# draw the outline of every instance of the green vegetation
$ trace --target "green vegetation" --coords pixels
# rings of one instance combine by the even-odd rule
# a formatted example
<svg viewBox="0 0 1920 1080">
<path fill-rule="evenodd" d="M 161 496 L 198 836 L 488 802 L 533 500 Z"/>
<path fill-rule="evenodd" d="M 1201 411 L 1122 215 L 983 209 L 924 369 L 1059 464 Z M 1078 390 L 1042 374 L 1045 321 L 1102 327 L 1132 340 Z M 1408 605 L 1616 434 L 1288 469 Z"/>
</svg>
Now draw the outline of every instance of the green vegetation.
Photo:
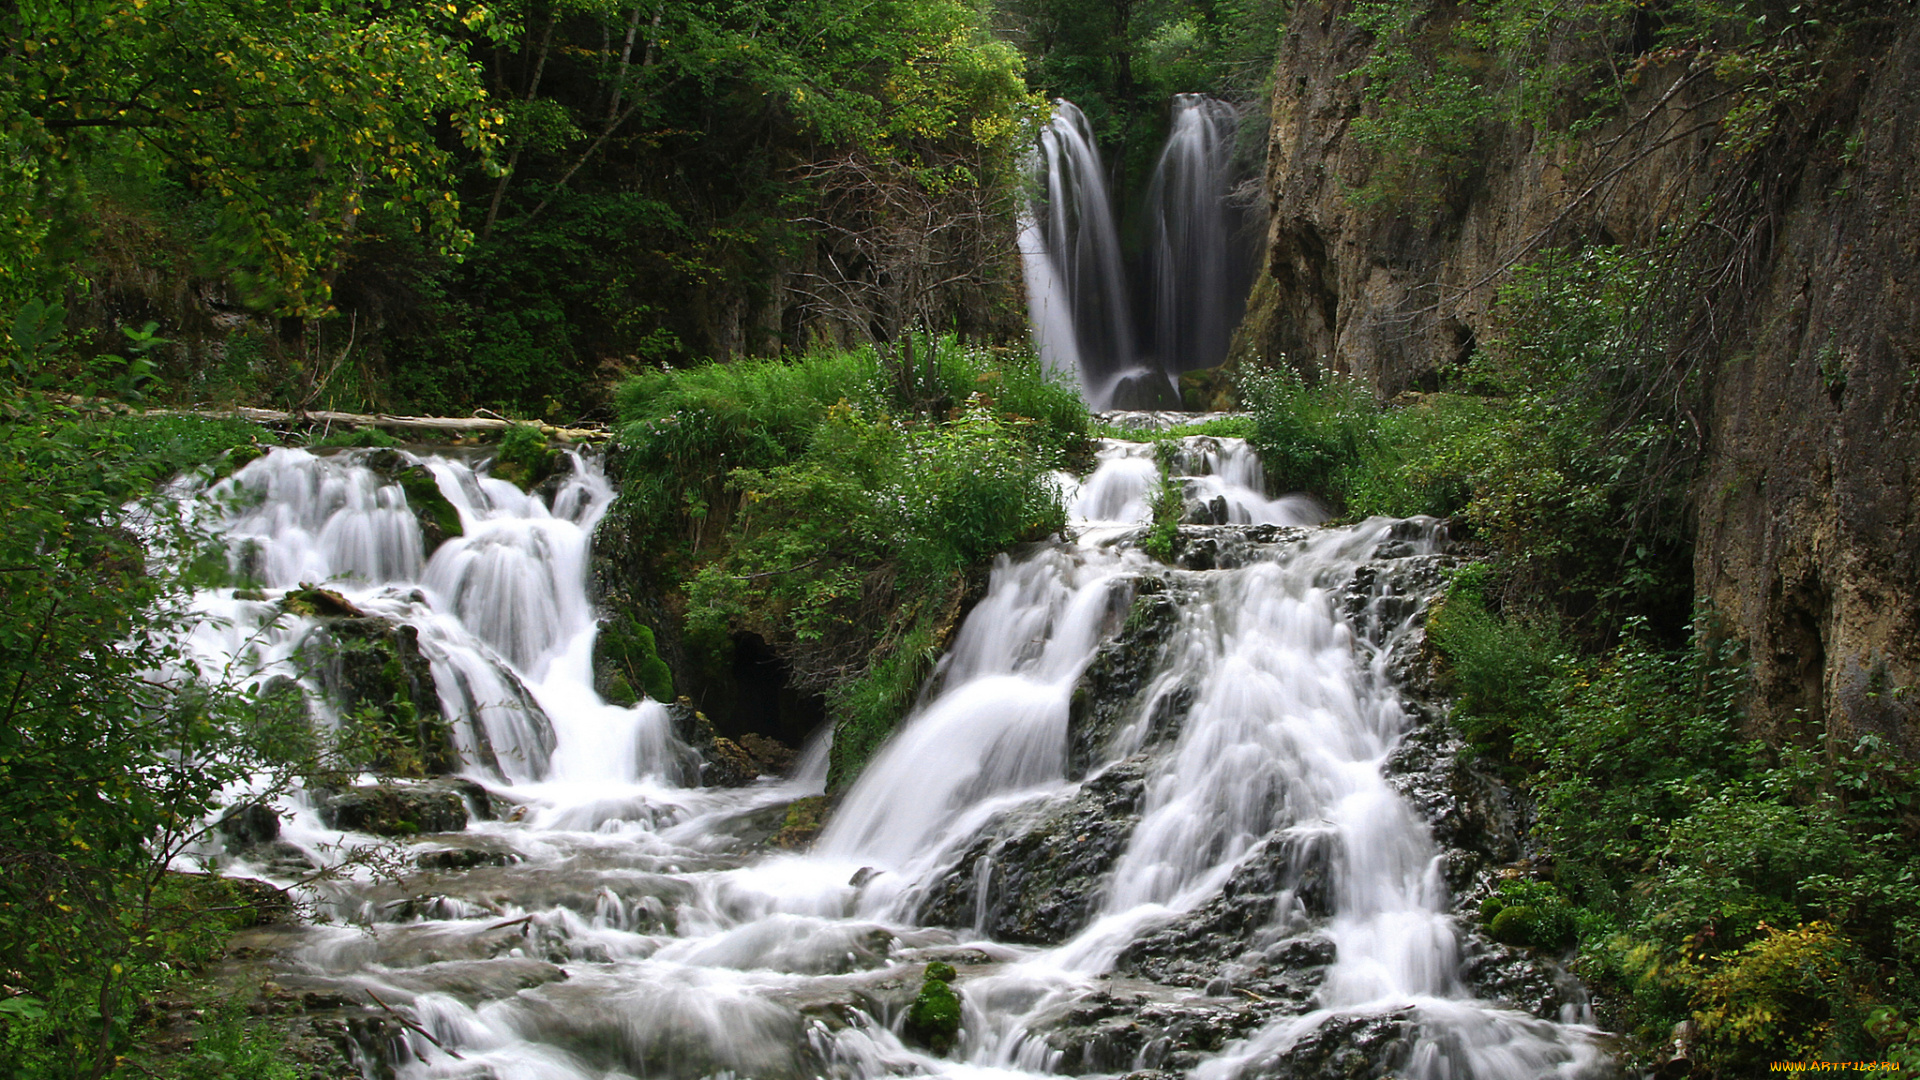
<svg viewBox="0 0 1920 1080">
<path fill-rule="evenodd" d="M 0 1058 L 11 1078 L 132 1076 L 144 1020 L 140 1004 L 219 952 L 231 931 L 252 916 L 230 885 L 170 872 L 169 863 L 200 836 L 224 786 L 314 754 L 304 714 L 293 706 L 255 700 L 225 683 L 223 672 L 199 673 L 173 643 L 194 616 L 185 603 L 196 565 L 159 555 L 199 550 L 205 544 L 152 488 L 178 471 L 251 446 L 259 431 L 250 425 L 177 417 L 126 418 L 85 414 L 28 388 L 44 370 L 29 357 L 0 388 L 0 495 L 10 523 L 0 544 L 0 680 L 8 688 L 0 714 L 0 869 L 0 963 L 8 987 L 0 1004 Z M 187 1073 L 217 1072 L 210 1062 L 179 1066 Z M 129 518 L 123 508 L 132 501 L 145 511 Z"/>
<path fill-rule="evenodd" d="M 1707 613 L 1692 610 L 1688 487 L 1697 467 L 1692 385 L 1670 305 L 1678 264 L 1664 247 L 1637 254 L 1604 247 L 1543 253 L 1502 291 L 1497 330 L 1469 362 L 1442 375 L 1447 390 L 1384 406 L 1336 377 L 1311 386 L 1288 369 L 1246 375 L 1241 388 L 1271 477 L 1324 497 L 1345 515 L 1444 513 L 1492 558 L 1458 571 L 1427 629 L 1471 750 L 1528 793 L 1536 806 L 1534 877 L 1509 880 L 1481 904 L 1488 933 L 1507 944 L 1575 953 L 1577 969 L 1599 993 L 1604 1023 L 1628 1034 L 1627 1053 L 1650 1061 L 1682 1019 L 1694 1022 L 1696 1068 L 1712 1076 L 1745 1076 L 1775 1059 L 1912 1059 L 1919 945 L 1919 770 L 1871 739 L 1841 745 L 1810 719 L 1782 746 L 1750 742 L 1742 734 L 1745 662 Z"/>
<path fill-rule="evenodd" d="M 515 424 L 508 428 L 500 439 L 489 475 L 510 481 L 524 490 L 528 490 L 552 473 L 556 455 L 538 426 L 527 424 Z"/>
<path fill-rule="evenodd" d="M 927 964 L 921 988 L 910 1007 L 906 1018 L 905 1031 L 907 1036 L 940 1056 L 949 1053 L 957 1041 L 962 1013 L 959 998 L 949 985 L 958 975 L 951 965 L 937 961 Z"/>
<path fill-rule="evenodd" d="M 894 340 L 917 319 L 1001 337 L 1018 319 L 1010 244 L 997 256 L 1020 146 L 1038 107 L 1020 78 L 1018 53 L 989 36 L 981 10 L 955 0 L 631 4 L 254 3 L 242 0 L 93 0 L 79 7 L 31 1 L 0 14 L 7 41 L 34 43 L 0 58 L 0 315 L 65 295 L 71 367 L 119 345 L 120 330 L 150 325 L 170 339 L 153 358 L 169 397 L 289 406 L 463 413 L 477 405 L 563 420 L 603 409 L 607 389 L 624 374 L 651 364 L 803 350 L 819 337 Z"/>
<path fill-rule="evenodd" d="M 755 361 L 644 373 L 623 386 L 616 398 L 624 421 L 613 460 L 622 480 L 621 515 L 633 547 L 646 551 L 649 576 L 685 610 L 685 638 L 705 670 L 722 670 L 734 634 L 754 633 L 780 650 L 800 690 L 827 694 L 837 720 L 830 785 L 838 791 L 897 722 L 924 677 L 943 633 L 958 618 L 969 575 L 1012 544 L 1057 532 L 1065 516 L 1051 472 L 1069 456 L 1085 454 L 1088 417 L 1072 388 L 1045 377 L 1035 360 L 964 348 L 951 336 L 931 346 L 930 362 L 903 389 L 899 370 L 870 350 L 818 353 L 799 361 Z"/>
<path fill-rule="evenodd" d="M 1394 406 L 1381 406 L 1360 386 L 1333 374 L 1311 386 L 1288 365 L 1243 374 L 1240 396 L 1254 414 L 1253 441 L 1276 488 L 1312 492 L 1347 517 L 1449 515 L 1502 556 L 1502 591 L 1515 596 L 1552 596 L 1555 611 L 1589 641 L 1605 642 L 1631 617 L 1646 618 L 1669 643 L 1681 639 L 1690 611 L 1691 549 L 1685 490 L 1698 444 L 1685 390 L 1662 383 L 1670 374 L 1659 328 L 1659 291 L 1651 257 L 1599 247 L 1578 252 L 1551 251 L 1516 273 L 1500 295 L 1499 332 L 1468 363 L 1445 373 L 1452 389 Z"/>
<path fill-rule="evenodd" d="M 1691 1018 L 1699 1028 L 1700 1054 L 1716 1075 L 1742 1075 L 1780 1058 L 1884 1060 L 1913 1051 L 1899 1022 L 1920 1004 L 1912 989 L 1920 956 L 1920 860 L 1913 856 L 1920 769 L 1888 756 L 1873 739 L 1815 750 L 1748 743 L 1738 735 L 1743 667 L 1727 645 L 1702 632 L 1688 648 L 1665 649 L 1635 632 L 1611 652 L 1597 657 L 1544 653 L 1549 639 L 1539 627 L 1486 616 L 1470 578 L 1457 582 L 1430 631 L 1462 693 L 1462 724 L 1478 749 L 1517 773 L 1538 803 L 1537 833 L 1551 859 L 1552 881 L 1510 883 L 1481 907 L 1494 937 L 1508 943 L 1558 947 L 1578 938 L 1580 971 L 1618 1010 L 1613 1018 L 1645 1052 L 1661 1045 L 1676 1022 Z M 1803 743 L 1822 747 L 1821 733 L 1809 725 Z M 1496 689 L 1502 672 L 1512 676 L 1509 690 Z"/>
<path fill-rule="evenodd" d="M 1480 913 L 1494 939 L 1505 944 L 1546 948 L 1560 948 L 1572 943 L 1575 936 L 1575 910 L 1551 883 L 1523 880 L 1506 881 L 1480 905 Z"/>
<path fill-rule="evenodd" d="M 656 702 L 672 702 L 675 698 L 671 671 L 658 654 L 654 630 L 623 615 L 616 615 L 605 621 L 595 641 L 595 667 L 612 673 L 606 685 L 600 688 L 604 698 L 613 704 L 630 706 L 638 702 L 641 692 Z"/>
<path fill-rule="evenodd" d="M 1853 0 L 1787 4 L 1772 0 L 1681 0 L 1652 15 L 1642 6 L 1611 0 L 1552 3 L 1524 0 L 1458 5 L 1427 0 L 1366 0 L 1353 6 L 1347 21 L 1370 36 L 1373 49 L 1346 77 L 1363 81 L 1367 111 L 1351 128 L 1356 140 L 1378 151 L 1375 169 L 1354 195 L 1364 201 L 1390 201 L 1400 206 L 1452 201 L 1469 187 L 1483 152 L 1503 131 L 1522 130 L 1563 142 L 1620 117 L 1634 118 L 1634 95 L 1650 88 L 1701 88 L 1698 101 L 1682 93 L 1675 101 L 1690 132 L 1714 130 L 1718 150 L 1732 163 L 1756 158 L 1772 143 L 1818 137 L 1824 131 L 1813 106 L 1894 6 Z M 1662 136 L 1630 127 L 1593 162 L 1603 171 L 1667 145 Z"/>
</svg>

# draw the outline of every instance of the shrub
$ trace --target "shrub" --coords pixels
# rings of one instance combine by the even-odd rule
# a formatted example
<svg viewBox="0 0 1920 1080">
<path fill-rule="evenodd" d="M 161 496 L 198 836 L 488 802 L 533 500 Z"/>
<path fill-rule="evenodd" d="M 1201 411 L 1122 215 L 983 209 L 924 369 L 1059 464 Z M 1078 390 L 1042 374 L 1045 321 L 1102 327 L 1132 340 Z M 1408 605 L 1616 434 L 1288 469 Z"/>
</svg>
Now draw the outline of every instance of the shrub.
<svg viewBox="0 0 1920 1080">
<path fill-rule="evenodd" d="M 779 650 L 798 692 L 826 694 L 838 719 L 829 779 L 834 791 L 847 784 L 912 702 L 943 629 L 959 616 L 968 573 L 1013 544 L 1046 536 L 1064 526 L 1065 512 L 1052 472 L 1067 455 L 1084 454 L 1090 418 L 1070 387 L 1044 374 L 1032 358 L 965 349 L 950 339 L 941 344 L 912 401 L 902 401 L 871 350 L 824 352 L 793 361 L 753 361 L 636 375 L 618 394 L 624 424 L 611 458 L 622 496 L 609 515 L 659 592 L 684 594 L 686 655 L 707 675 L 720 673 L 719 657 L 734 633 L 753 632 Z"/>
<path fill-rule="evenodd" d="M 1482 902 L 1480 913 L 1494 939 L 1505 944 L 1545 948 L 1563 948 L 1574 943 L 1576 932 L 1574 909 L 1563 894 L 1548 882 L 1516 880 L 1506 882 L 1492 895 Z"/>
<path fill-rule="evenodd" d="M 1430 395 L 1405 408 L 1382 408 L 1356 380 L 1329 374 L 1316 386 L 1310 386 L 1288 365 L 1242 377 L 1240 397 L 1254 413 L 1251 441 L 1261 455 L 1271 487 L 1281 491 L 1305 491 L 1331 503 L 1349 518 L 1456 514 L 1467 506 L 1472 492 L 1472 474 L 1494 413 L 1482 400 L 1456 395 Z"/>
</svg>

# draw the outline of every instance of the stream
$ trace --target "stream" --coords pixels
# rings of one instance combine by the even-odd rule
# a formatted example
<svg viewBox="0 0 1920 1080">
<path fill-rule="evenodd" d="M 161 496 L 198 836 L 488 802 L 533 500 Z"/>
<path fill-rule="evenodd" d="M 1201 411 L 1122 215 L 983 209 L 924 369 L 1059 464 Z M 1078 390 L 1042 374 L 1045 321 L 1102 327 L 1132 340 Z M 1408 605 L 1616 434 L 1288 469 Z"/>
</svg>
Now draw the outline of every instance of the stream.
<svg viewBox="0 0 1920 1080">
<path fill-rule="evenodd" d="M 456 452 L 274 450 L 202 493 L 205 514 L 259 588 L 203 592 L 193 651 L 271 693 L 300 691 L 319 725 L 349 721 L 354 640 L 400 641 L 419 662 L 407 677 L 448 728 L 459 778 L 415 785 L 459 800 L 466 827 L 387 840 L 351 829 L 337 792 L 279 794 L 261 829 L 223 829 L 195 856 L 225 874 L 299 885 L 318 919 L 249 930 L 244 942 L 271 961 L 277 986 L 342 1016 L 350 1052 L 364 1076 L 410 1080 L 1080 1075 L 1524 1080 L 1614 1075 L 1578 988 L 1536 959 L 1484 940 L 1458 902 L 1493 861 L 1437 838 L 1443 820 L 1481 820 L 1449 804 L 1449 743 L 1400 683 L 1451 556 L 1440 524 L 1422 519 L 1326 527 L 1310 499 L 1268 497 L 1257 459 L 1238 439 L 1183 438 L 1173 466 L 1187 488 L 1190 516 L 1174 566 L 1138 551 L 1159 473 L 1151 445 L 1105 440 L 1087 477 L 1062 477 L 1073 521 L 1065 537 L 1001 556 L 909 717 L 847 792 L 808 851 L 770 844 L 792 801 L 824 790 L 825 732 L 803 749 L 790 775 L 736 788 L 703 787 L 682 716 L 665 704 L 610 705 L 594 693 L 589 541 L 614 492 L 591 454 L 529 494 Z M 963 1013 L 958 1042 L 942 1056 L 906 1037 L 905 1018 L 929 962 L 951 963 Z M 462 526 L 432 548 L 399 474 L 429 477 Z M 322 583 L 346 603 L 340 611 L 289 610 L 288 596 Z"/>
</svg>

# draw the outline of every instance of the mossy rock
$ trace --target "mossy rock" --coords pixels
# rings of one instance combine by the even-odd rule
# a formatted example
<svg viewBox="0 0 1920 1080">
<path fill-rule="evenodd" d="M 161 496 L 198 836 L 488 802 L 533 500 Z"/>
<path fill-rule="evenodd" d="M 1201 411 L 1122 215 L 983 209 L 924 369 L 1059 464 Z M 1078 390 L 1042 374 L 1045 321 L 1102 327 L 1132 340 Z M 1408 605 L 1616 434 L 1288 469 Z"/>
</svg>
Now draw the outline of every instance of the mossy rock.
<svg viewBox="0 0 1920 1080">
<path fill-rule="evenodd" d="M 303 584 L 297 588 L 288 591 L 281 600 L 281 607 L 291 614 L 304 617 L 335 617 L 364 618 L 367 614 L 349 601 L 341 594 L 333 590 Z"/>
<path fill-rule="evenodd" d="M 810 847 L 825 825 L 833 803 L 829 796 L 805 796 L 790 805 L 781 827 L 769 840 L 772 845 L 787 850 L 804 850 Z"/>
<path fill-rule="evenodd" d="M 1560 948 L 1570 944 L 1575 936 L 1570 912 L 1561 906 L 1550 905 L 1537 907 L 1531 904 L 1513 904 L 1501 908 L 1488 923 L 1488 935 L 1500 943 L 1519 947 Z"/>
<path fill-rule="evenodd" d="M 758 764 L 748 752 L 732 740 L 716 736 L 707 750 L 700 772 L 702 784 L 711 787 L 742 787 L 753 783 L 760 774 Z"/>
<path fill-rule="evenodd" d="M 464 529 L 458 509 L 441 491 L 431 470 L 395 450 L 382 448 L 359 458 L 360 463 L 403 490 L 408 508 L 419 524 L 425 553 L 429 555 L 447 540 L 463 535 Z"/>
<path fill-rule="evenodd" d="M 428 833 L 458 832 L 466 828 L 468 815 L 462 792 L 456 788 L 438 782 L 418 785 L 384 784 L 353 787 L 326 797 L 320 802 L 319 811 L 323 822 L 327 827 L 393 837 L 405 837 Z"/>
<path fill-rule="evenodd" d="M 951 965 L 938 961 L 928 964 L 921 987 L 906 1016 L 904 1033 L 908 1039 L 941 1056 L 950 1053 L 958 1039 L 962 1011 L 960 998 L 950 985 L 957 973 Z"/>
<path fill-rule="evenodd" d="M 349 735 L 370 768 L 389 775 L 418 776 L 451 773 L 461 765 L 449 722 L 443 716 L 430 664 L 420 650 L 417 628 L 387 618 L 342 616 L 322 619 L 301 647 L 303 658 L 320 682 L 330 701 L 350 725 Z"/>
<path fill-rule="evenodd" d="M 651 628 L 624 615 L 605 620 L 595 641 L 593 657 L 596 689 L 605 701 L 625 707 L 637 704 L 642 693 L 653 700 L 665 703 L 674 701 L 672 672 L 658 654 L 655 634 Z"/>
<path fill-rule="evenodd" d="M 264 456 L 270 448 L 254 444 L 249 444 L 229 448 L 216 462 L 213 468 L 213 479 L 218 480 L 227 478 L 251 462 Z"/>
<path fill-rule="evenodd" d="M 431 472 L 422 467 L 415 466 L 395 476 L 395 481 L 405 493 L 408 507 L 420 523 L 424 550 L 429 555 L 447 540 L 463 535 L 464 528 L 458 510 L 443 494 Z"/>
<path fill-rule="evenodd" d="M 528 424 L 515 424 L 504 433 L 488 474 L 513 483 L 524 491 L 530 491 L 554 472 L 559 454 L 552 449 L 538 427 Z"/>
</svg>

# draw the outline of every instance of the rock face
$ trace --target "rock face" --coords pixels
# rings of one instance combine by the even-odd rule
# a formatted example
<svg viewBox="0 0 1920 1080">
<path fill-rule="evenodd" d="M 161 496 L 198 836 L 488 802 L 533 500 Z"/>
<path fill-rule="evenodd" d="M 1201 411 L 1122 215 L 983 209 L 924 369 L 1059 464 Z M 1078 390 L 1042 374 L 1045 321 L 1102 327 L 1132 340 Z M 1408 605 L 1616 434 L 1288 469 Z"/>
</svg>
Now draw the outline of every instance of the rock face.
<svg viewBox="0 0 1920 1080">
<path fill-rule="evenodd" d="M 1432 385 L 1437 368 L 1464 357 L 1487 325 L 1500 270 L 1551 226 L 1570 197 L 1586 190 L 1589 174 L 1605 174 L 1618 164 L 1588 149 L 1620 133 L 1607 127 L 1581 145 L 1543 150 L 1529 133 L 1514 132 L 1489 146 L 1475 170 L 1437 186 L 1416 203 L 1356 201 L 1351 194 L 1392 165 L 1349 135 L 1349 125 L 1361 115 L 1365 80 L 1345 76 L 1368 57 L 1372 39 L 1349 21 L 1353 3 L 1308 1 L 1294 6 L 1281 44 L 1273 81 L 1266 177 L 1269 199 L 1267 250 L 1233 354 L 1322 366 L 1360 377 L 1384 397 Z M 1653 237 L 1667 211 L 1691 190 L 1705 149 L 1695 140 L 1677 140 L 1610 178 L 1587 202 L 1580 223 L 1589 233 L 1631 243 Z M 1660 101 L 1682 71 L 1649 71 L 1639 90 L 1643 103 Z M 1665 101 L 1666 113 L 1677 118 L 1699 108 L 1707 92 L 1685 90 Z"/>
<path fill-rule="evenodd" d="M 1865 70 L 1866 86 L 1856 118 L 1832 136 L 1858 148 L 1852 167 L 1810 168 L 1781 222 L 1766 283 L 1737 341 L 1713 372 L 1707 473 L 1698 487 L 1699 529 L 1695 561 L 1697 592 L 1747 640 L 1756 669 L 1757 713 L 1771 736 L 1799 711 L 1828 719 L 1830 732 L 1849 746 L 1864 734 L 1877 734 L 1909 758 L 1920 757 L 1920 457 L 1920 205 L 1914 204 L 1914 176 L 1920 172 L 1920 19 L 1908 13 L 1892 50 Z"/>
<path fill-rule="evenodd" d="M 1846 69 L 1820 91 L 1824 138 L 1767 167 L 1773 202 L 1745 272 L 1757 285 L 1717 315 L 1715 354 L 1701 373 L 1705 466 L 1696 486 L 1695 591 L 1748 647 L 1756 668 L 1755 735 L 1781 737 L 1794 715 L 1824 716 L 1842 742 L 1874 734 L 1910 758 L 1920 750 L 1920 569 L 1920 331 L 1920 213 L 1911 201 L 1912 177 L 1920 166 L 1920 16 L 1890 7 L 1876 30 L 1861 33 Z M 1294 5 L 1275 69 L 1266 175 L 1270 209 L 1266 255 L 1234 353 L 1354 374 L 1383 398 L 1435 384 L 1440 369 L 1467 356 L 1494 326 L 1490 313 L 1504 271 L 1540 242 L 1647 243 L 1713 186 L 1733 183 L 1706 130 L 1622 157 L 1619 122 L 1563 143 L 1515 130 L 1485 139 L 1474 166 L 1419 198 L 1368 202 L 1349 195 L 1393 166 L 1349 134 L 1363 108 L 1364 80 L 1346 76 L 1368 56 L 1372 40 L 1349 21 L 1351 2 L 1309 2 Z M 1628 106 L 1651 117 L 1647 130 L 1684 130 L 1714 116 L 1715 85 L 1669 66 L 1644 68 Z"/>
<path fill-rule="evenodd" d="M 1106 769 L 1069 796 L 1010 814 L 981 833 L 923 903 L 920 919 L 935 924 L 978 928 L 996 940 L 1058 945 L 1084 927 L 1094 914 L 1104 876 L 1124 849 L 1138 818 L 1138 806 L 1145 787 L 1146 757 L 1136 756 Z"/>
<path fill-rule="evenodd" d="M 370 721 L 378 735 L 372 749 L 379 771 L 407 775 L 429 775 L 455 771 L 460 763 L 451 728 L 443 716 L 430 664 L 420 652 L 417 628 L 382 617 L 341 615 L 318 619 L 301 647 L 330 701 L 345 719 Z"/>
</svg>

